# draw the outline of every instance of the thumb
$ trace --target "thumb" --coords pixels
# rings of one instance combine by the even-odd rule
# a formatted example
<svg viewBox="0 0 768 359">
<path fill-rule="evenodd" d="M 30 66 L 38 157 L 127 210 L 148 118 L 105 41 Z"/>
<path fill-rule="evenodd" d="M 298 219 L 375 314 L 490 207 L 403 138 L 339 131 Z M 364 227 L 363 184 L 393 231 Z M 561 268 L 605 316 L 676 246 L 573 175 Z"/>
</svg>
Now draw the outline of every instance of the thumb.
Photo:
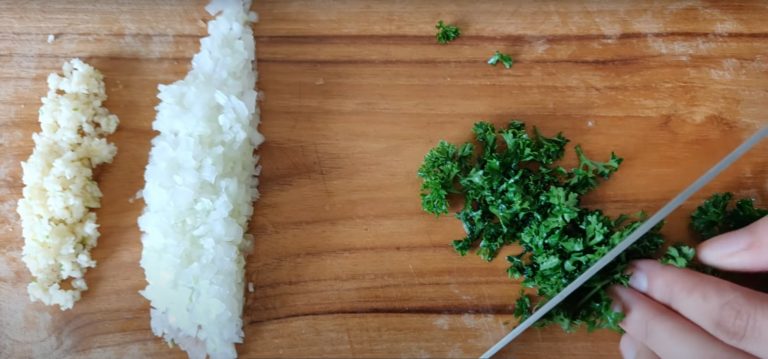
<svg viewBox="0 0 768 359">
<path fill-rule="evenodd" d="M 698 257 L 704 263 L 724 270 L 745 271 L 768 271 L 768 216 L 767 216 L 741 229 L 719 235 L 699 245 L 698 250 Z"/>
</svg>

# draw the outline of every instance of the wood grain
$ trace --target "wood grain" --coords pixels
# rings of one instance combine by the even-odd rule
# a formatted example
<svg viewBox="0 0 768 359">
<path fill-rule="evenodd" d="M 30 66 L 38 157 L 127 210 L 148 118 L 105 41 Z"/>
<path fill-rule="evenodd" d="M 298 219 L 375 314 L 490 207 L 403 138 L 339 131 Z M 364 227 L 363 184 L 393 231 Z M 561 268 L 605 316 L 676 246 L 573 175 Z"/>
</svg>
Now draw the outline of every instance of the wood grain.
<svg viewBox="0 0 768 359">
<path fill-rule="evenodd" d="M 503 259 L 488 264 L 473 255 L 463 259 L 452 252 L 448 243 L 462 234 L 459 224 L 451 218 L 436 219 L 420 211 L 416 170 L 425 152 L 439 140 L 467 141 L 471 124 L 480 119 L 503 123 L 511 118 L 521 118 L 549 133 L 561 131 L 598 158 L 614 150 L 626 159 L 623 170 L 586 200 L 612 213 L 655 210 L 764 122 L 768 107 L 768 6 L 764 2 L 648 1 L 448 1 L 298 1 L 270 0 L 253 5 L 262 20 L 255 26 L 263 103 L 262 198 L 256 205 L 251 230 L 257 239 L 254 253 L 248 258 L 247 275 L 256 292 L 248 294 L 244 315 L 246 342 L 239 347 L 240 357 L 476 357 L 514 325 L 510 309 L 519 286 L 505 277 Z M 204 1 L 27 1 L 0 0 L 0 303 L 0 358 L 185 357 L 178 349 L 170 349 L 150 332 L 148 304 L 137 292 L 146 284 L 138 263 L 141 246 L 136 221 L 144 203 L 128 201 L 142 187 L 158 85 L 182 78 L 205 30 Z M 23 242 L 15 209 L 21 190 L 19 162 L 30 155 L 40 97 L 45 93 L 45 76 L 71 57 L 81 57 L 105 73 L 110 109 L 122 119 L 118 132 L 110 139 L 120 148 L 113 164 L 101 168 L 99 178 L 104 197 L 98 214 L 102 235 L 94 256 L 100 264 L 85 276 L 91 288 L 73 310 L 65 312 L 29 302 L 24 288 L 30 277 L 19 258 Z M 528 332 L 503 355 L 524 358 L 616 358 L 618 336 L 609 332 L 564 334 L 555 327 Z M 687 216 L 708 192 L 729 190 L 768 203 L 768 144 L 762 144 L 670 217 L 665 232 L 671 240 L 688 240 Z M 435 45 L 433 25 L 439 19 L 460 24 L 464 36 L 448 46 Z M 483 62 L 496 48 L 511 53 L 517 62 L 511 71 L 490 67 Z M 52 45 L 45 42 L 49 33 L 57 36 Z"/>
</svg>

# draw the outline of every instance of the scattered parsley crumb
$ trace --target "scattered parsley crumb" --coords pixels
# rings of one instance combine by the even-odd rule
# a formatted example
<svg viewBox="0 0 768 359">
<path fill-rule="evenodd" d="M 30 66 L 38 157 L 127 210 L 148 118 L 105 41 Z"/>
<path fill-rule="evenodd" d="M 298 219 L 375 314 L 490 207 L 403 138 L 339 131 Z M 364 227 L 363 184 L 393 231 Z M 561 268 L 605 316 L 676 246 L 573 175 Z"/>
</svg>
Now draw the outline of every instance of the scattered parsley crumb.
<svg viewBox="0 0 768 359">
<path fill-rule="evenodd" d="M 688 267 L 691 263 L 695 255 L 695 250 L 691 247 L 684 245 L 675 245 L 668 247 L 666 253 L 660 260 L 661 263 L 674 266 L 680 268 L 684 268 Z"/>
<path fill-rule="evenodd" d="M 498 62 L 501 62 L 506 69 L 510 69 L 514 63 L 514 61 L 511 56 L 505 53 L 501 53 L 498 49 L 489 59 L 487 63 L 495 67 Z"/>
<path fill-rule="evenodd" d="M 455 40 L 461 35 L 461 31 L 457 26 L 443 23 L 443 20 L 439 20 L 436 26 L 437 31 L 436 38 L 438 43 L 442 44 L 446 44 Z"/>
</svg>

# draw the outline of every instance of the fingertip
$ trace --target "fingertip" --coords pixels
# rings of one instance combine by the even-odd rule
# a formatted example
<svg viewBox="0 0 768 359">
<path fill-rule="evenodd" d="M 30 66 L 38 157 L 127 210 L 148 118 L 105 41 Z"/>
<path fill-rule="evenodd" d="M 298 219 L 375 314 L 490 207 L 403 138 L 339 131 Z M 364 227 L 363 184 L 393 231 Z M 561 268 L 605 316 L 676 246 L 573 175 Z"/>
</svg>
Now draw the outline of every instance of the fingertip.
<svg viewBox="0 0 768 359">
<path fill-rule="evenodd" d="M 623 358 L 624 359 L 632 359 L 636 358 L 639 343 L 630 336 L 624 333 L 620 340 L 619 346 L 620 352 Z"/>
<path fill-rule="evenodd" d="M 632 262 L 630 265 L 630 276 L 629 285 L 636 290 L 643 293 L 647 292 L 648 288 L 648 277 L 651 272 L 660 266 L 660 262 L 653 260 L 638 260 Z"/>
<path fill-rule="evenodd" d="M 626 289 L 627 288 L 622 285 L 615 284 L 617 285 L 615 285 L 610 286 L 607 290 L 607 291 L 610 297 L 615 298 L 619 298 L 621 294 L 621 291 Z"/>
<path fill-rule="evenodd" d="M 620 338 L 619 348 L 623 359 L 656 359 L 659 357 L 649 349 L 646 345 L 634 338 L 627 334 L 625 334 Z"/>
<path fill-rule="evenodd" d="M 742 229 L 717 236 L 706 241 L 699 245 L 698 250 L 698 256 L 701 261 L 707 264 L 711 264 L 715 265 L 721 262 L 727 262 L 728 257 L 732 256 L 748 248 L 750 243 L 750 237 L 746 231 Z"/>
<path fill-rule="evenodd" d="M 608 294 L 613 300 L 615 302 L 622 306 L 622 309 L 625 310 L 631 305 L 631 300 L 633 289 L 619 285 L 615 285 L 609 288 Z"/>
<path fill-rule="evenodd" d="M 607 292 L 612 301 L 611 306 L 612 311 L 617 312 L 624 312 L 624 307 L 617 292 L 618 288 L 622 287 L 618 285 L 615 285 L 608 288 Z"/>
<path fill-rule="evenodd" d="M 641 270 L 648 268 L 655 267 L 659 266 L 660 264 L 657 260 L 649 259 L 641 259 L 639 260 L 635 260 L 631 262 L 629 268 L 630 268 L 630 272 L 634 271 Z"/>
<path fill-rule="evenodd" d="M 733 270 L 756 271 L 768 269 L 768 264 L 764 259 L 768 254 L 768 216 L 743 228 L 716 236 L 700 244 L 697 249 L 697 257 L 702 263 L 723 269 Z"/>
<path fill-rule="evenodd" d="M 739 351 L 731 347 L 707 334 L 703 329 L 680 315 L 672 309 L 630 288 L 619 287 L 614 289 L 628 309 L 624 318 L 619 325 L 626 333 L 634 342 L 625 342 L 621 348 L 622 354 L 625 358 L 693 358 L 714 357 L 735 358 L 740 356 L 733 354 Z M 631 343 L 638 346 L 630 348 Z"/>
</svg>

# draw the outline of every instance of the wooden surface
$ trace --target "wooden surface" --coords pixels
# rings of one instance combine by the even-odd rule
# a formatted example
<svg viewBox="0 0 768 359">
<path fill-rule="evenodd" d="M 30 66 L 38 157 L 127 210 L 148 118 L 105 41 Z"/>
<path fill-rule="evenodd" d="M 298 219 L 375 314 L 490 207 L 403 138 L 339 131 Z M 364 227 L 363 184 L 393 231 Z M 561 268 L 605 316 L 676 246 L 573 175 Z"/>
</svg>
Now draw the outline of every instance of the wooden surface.
<svg viewBox="0 0 768 359">
<path fill-rule="evenodd" d="M 768 115 L 768 6 L 765 2 L 635 1 L 309 1 L 258 1 L 254 6 L 262 21 L 255 26 L 263 103 L 262 198 L 256 205 L 251 227 L 256 239 L 255 252 L 248 258 L 247 279 L 255 285 L 244 310 L 246 342 L 238 348 L 242 357 L 475 357 L 515 325 L 510 314 L 518 286 L 505 277 L 503 259 L 487 264 L 475 256 L 458 257 L 449 246 L 462 233 L 459 223 L 451 218 L 436 219 L 420 211 L 416 170 L 425 152 L 440 139 L 467 141 L 472 122 L 483 119 L 502 124 L 510 118 L 521 118 L 549 133 L 561 131 L 600 159 L 613 150 L 625 157 L 625 165 L 613 179 L 585 201 L 613 213 L 655 210 L 753 131 Z M 148 154 L 157 85 L 182 78 L 204 32 L 203 1 L 0 1 L 0 358 L 185 357 L 150 334 L 148 303 L 136 292 L 146 285 L 139 261 L 141 245 L 136 220 L 144 203 L 128 201 L 143 185 L 142 175 Z M 106 75 L 108 106 L 122 121 L 113 138 L 119 149 L 115 162 L 100 169 L 99 181 L 104 197 L 98 214 L 102 235 L 93 256 L 100 264 L 85 276 L 91 288 L 70 312 L 29 303 L 24 287 L 30 278 L 19 257 L 23 242 L 14 205 L 21 193 L 19 162 L 30 155 L 40 97 L 45 95 L 45 76 L 71 57 L 82 57 Z M 618 336 L 608 332 L 566 334 L 554 328 L 529 331 L 503 354 L 520 358 L 616 358 Z M 765 142 L 672 216 L 665 232 L 672 239 L 689 239 L 686 217 L 707 192 L 730 190 L 768 202 L 768 146 Z M 435 45 L 433 25 L 439 18 L 460 25 L 464 36 L 448 46 Z M 517 62 L 511 70 L 490 67 L 483 62 L 497 49 L 511 53 Z M 49 33 L 57 36 L 52 45 L 45 42 Z"/>
</svg>

